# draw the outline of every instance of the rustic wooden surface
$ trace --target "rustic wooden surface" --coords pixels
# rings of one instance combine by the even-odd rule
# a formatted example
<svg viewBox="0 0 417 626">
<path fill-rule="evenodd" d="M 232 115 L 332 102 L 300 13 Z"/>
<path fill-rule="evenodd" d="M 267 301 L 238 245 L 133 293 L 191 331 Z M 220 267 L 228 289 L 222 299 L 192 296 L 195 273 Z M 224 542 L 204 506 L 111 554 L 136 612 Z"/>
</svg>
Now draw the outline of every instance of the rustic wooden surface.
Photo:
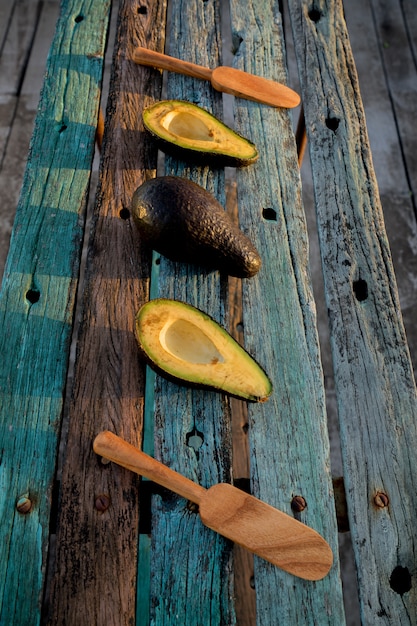
<svg viewBox="0 0 417 626">
<path fill-rule="evenodd" d="M 20 2 L 16 1 L 12 2 L 4 1 L 0 2 L 0 39 L 1 43 L 0 66 L 0 249 L 0 271 L 2 276 L 7 255 L 12 227 L 21 187 L 34 120 L 39 102 L 39 95 L 44 76 L 47 56 L 55 29 L 59 11 L 59 0 L 35 3 L 31 0 Z"/>
<path fill-rule="evenodd" d="M 100 86 L 109 9 L 109 3 L 79 1 L 63 3 L 48 65 L 29 160 L 30 164 L 25 173 L 0 299 L 2 364 L 0 377 L 1 409 L 0 431 L 1 467 L 1 534 L 0 583 L 2 590 L 0 621 L 5 624 L 33 624 L 39 622 L 43 587 L 48 550 L 52 492 L 71 338 L 72 323 L 83 235 L 83 218 L 85 213 L 100 96 Z"/>
<path fill-rule="evenodd" d="M 416 22 L 411 0 L 386 3 L 379 0 L 345 2 L 345 11 L 367 117 L 367 123 L 386 227 L 392 253 L 402 311 L 413 361 L 417 362 L 417 331 L 414 314 L 416 302 L 415 280 L 417 264 L 415 185 L 416 97 L 415 42 Z M 9 235 L 22 179 L 27 150 L 44 70 L 47 51 L 55 24 L 59 3 L 51 0 L 47 2 L 0 2 L 0 34 L 2 38 L 10 31 L 0 53 L 0 145 L 1 149 L 0 176 L 0 221 L 1 229 L 0 264 L 5 259 Z M 302 169 L 303 197 L 308 219 L 310 258 L 319 325 L 322 361 L 324 369 L 332 450 L 332 470 L 339 476 L 343 470 L 340 457 L 332 362 L 328 346 L 327 309 L 324 299 L 318 248 L 315 237 L 314 203 L 308 153 Z M 246 565 L 237 571 L 234 591 L 241 595 L 236 602 L 237 624 L 254 624 L 256 581 L 252 580 L 246 554 L 236 551 L 234 563 L 243 556 Z M 355 602 L 355 569 L 346 552 L 350 537 L 348 533 L 339 536 L 345 599 L 348 609 L 346 617 L 347 624 L 356 626 L 360 621 Z M 232 401 L 234 451 L 248 448 L 246 415 L 239 402 L 237 408 Z M 233 475 L 244 483 L 249 475 L 244 456 L 233 454 Z M 150 564 L 148 535 L 144 534 L 140 543 L 144 545 L 142 558 Z M 393 614 L 380 614 L 381 623 L 398 624 L 396 609 Z M 138 601 L 140 609 L 148 590 L 145 569 L 140 581 L 145 593 Z M 147 609 L 138 611 L 137 624 L 146 624 Z M 83 603 L 92 589 L 82 592 L 83 585 L 81 581 L 77 587 Z M 366 613 L 363 623 L 372 623 L 374 606 L 371 601 L 370 615 Z M 291 54 L 291 37 L 287 34 L 290 58 L 290 70 L 294 69 Z M 233 40 L 236 47 L 242 33 L 235 30 Z M 291 87 L 297 84 L 295 73 L 291 73 Z M 233 330 L 242 337 L 242 324 Z M 407 591 L 402 598 L 409 603 L 411 594 Z M 331 3 L 322 3 L 326 12 Z M 361 579 L 361 588 L 366 587 L 365 579 Z M 239 289 L 234 300 L 240 301 Z M 381 455 L 386 463 L 385 448 Z M 407 488 L 408 477 L 406 473 L 404 481 Z M 285 27 L 290 28 L 287 15 Z M 387 593 L 395 597 L 393 589 Z M 386 585 L 386 574 L 381 587 Z M 236 190 L 233 183 L 228 189 Z M 88 502 L 86 512 L 92 508 Z M 130 606 L 126 614 L 133 612 Z M 224 319 L 229 320 L 225 310 Z"/>
<path fill-rule="evenodd" d="M 181 499 L 156 496 L 153 517 L 151 597 L 151 623 L 168 624 L 175 618 L 184 625 L 197 624 L 202 614 L 218 623 L 234 623 L 233 580 L 229 575 L 232 566 L 230 543 L 203 526 L 195 511 L 189 510 Z M 205 486 L 222 481 L 231 482 L 231 438 L 229 401 L 221 395 L 203 391 L 193 392 L 186 388 L 180 388 L 158 377 L 155 388 L 155 456 L 173 468 Z M 221 50 L 221 35 L 219 27 L 219 3 L 188 3 L 180 0 L 172 3 L 171 33 L 177 33 L 169 39 L 168 53 L 206 66 L 219 65 Z M 208 313 L 223 325 L 226 321 L 225 280 L 216 272 L 196 271 L 195 267 L 171 263 L 161 257 L 156 295 L 187 301 Z M 222 103 L 221 95 L 213 90 L 208 82 L 168 73 L 166 97 L 190 100 L 210 110 L 216 115 L 221 115 Z M 199 167 L 166 158 L 165 173 L 185 176 L 208 189 L 224 204 L 225 188 L 224 170 Z M 201 440 L 201 447 L 188 446 L 190 433 L 197 433 Z"/>
<path fill-rule="evenodd" d="M 315 329 L 315 311 L 308 268 L 308 247 L 295 145 L 289 112 L 235 100 L 235 117 L 239 131 L 251 137 L 260 150 L 260 159 L 249 171 L 237 171 L 237 193 L 241 224 L 255 242 L 259 250 L 272 250 L 272 254 L 264 255 L 264 266 L 256 280 L 243 283 L 243 321 L 245 340 L 248 349 L 256 352 L 258 359 L 268 364 L 275 391 L 268 404 L 248 407 L 252 489 L 254 494 L 291 513 L 291 503 L 294 496 L 304 497 L 308 505 L 299 518 L 323 533 L 337 554 L 337 534 L 332 502 L 328 452 L 326 445 L 326 422 L 321 368 L 318 353 L 318 339 Z M 307 585 L 292 586 L 290 580 L 255 558 L 255 586 L 257 598 L 257 621 L 261 624 L 274 624 L 282 622 L 304 623 L 308 619 L 315 619 L 321 623 L 344 623 L 342 603 L 336 600 L 334 606 L 324 609 L 326 596 L 341 597 L 337 558 L 330 576 L 311 587 Z M 237 2 L 231 4 L 232 31 L 239 35 L 235 64 L 241 69 L 257 73 L 265 72 L 276 80 L 286 81 L 283 66 L 272 61 L 283 54 L 280 43 L 280 17 L 273 3 L 252 3 L 251 8 Z M 277 592 L 280 596 L 280 603 L 271 602 Z M 258 19 L 263 28 L 253 28 Z"/>
<path fill-rule="evenodd" d="M 362 624 L 390 623 L 412 624 L 416 622 L 416 594 L 413 579 L 415 568 L 415 523 L 417 466 L 414 453 L 417 441 L 415 420 L 417 401 L 415 382 L 401 315 L 397 289 L 376 181 L 373 173 L 363 108 L 359 96 L 357 77 L 339 2 L 328 2 L 312 11 L 296 2 L 289 2 L 294 30 L 295 47 L 298 59 L 308 135 L 329 322 L 344 467 L 344 477 L 358 577 Z"/>
<path fill-rule="evenodd" d="M 92 450 L 93 437 L 102 429 L 111 429 L 137 445 L 141 443 L 144 393 L 144 366 L 139 360 L 133 331 L 135 313 L 149 297 L 150 250 L 141 247 L 129 210 L 133 190 L 148 177 L 155 175 L 156 155 L 155 146 L 145 139 L 141 116 L 142 107 L 160 97 L 161 81 L 157 73 L 137 66 L 131 59 L 132 50 L 138 45 L 164 47 L 165 3 L 142 3 L 139 11 L 135 1 L 121 3 L 114 54 L 116 61 L 112 75 L 100 174 L 89 246 L 82 319 L 72 397 L 69 412 L 69 429 L 66 443 L 67 451 L 62 472 L 62 502 L 58 521 L 56 558 L 48 624 L 63 624 L 70 614 L 72 624 L 88 623 L 127 624 L 135 621 L 138 529 L 139 509 L 137 482 L 132 474 L 114 466 L 102 465 Z"/>
</svg>

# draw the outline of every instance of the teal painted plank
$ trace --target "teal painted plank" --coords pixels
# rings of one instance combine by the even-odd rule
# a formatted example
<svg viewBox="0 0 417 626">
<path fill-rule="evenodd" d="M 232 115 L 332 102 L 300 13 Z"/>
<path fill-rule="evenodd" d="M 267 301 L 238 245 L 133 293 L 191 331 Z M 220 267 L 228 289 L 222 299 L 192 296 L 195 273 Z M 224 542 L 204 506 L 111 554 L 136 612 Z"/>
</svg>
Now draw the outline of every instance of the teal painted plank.
<svg viewBox="0 0 417 626">
<path fill-rule="evenodd" d="M 151 602 L 151 624 L 198 626 L 204 623 L 232 625 L 235 621 L 232 599 L 233 591 L 233 578 L 230 574 L 231 560 L 231 546 L 226 540 L 203 526 L 195 510 L 188 508 L 186 501 L 173 495 L 154 497 L 153 516 Z M 220 481 L 231 482 L 231 447 L 230 414 L 228 403 L 219 393 L 193 390 L 170 383 L 158 376 L 155 388 L 155 456 L 171 467 L 207 487 Z M 172 3 L 172 15 L 171 36 L 168 53 L 206 66 L 216 66 L 220 61 L 219 3 L 191 3 L 178 0 Z M 224 283 L 217 272 L 207 272 L 198 267 L 172 263 L 161 257 L 158 287 L 158 295 L 188 302 L 206 311 L 221 323 L 225 323 Z M 221 96 L 206 82 L 169 74 L 167 78 L 168 97 L 186 99 L 207 108 L 221 117 Z M 208 189 L 224 204 L 224 171 L 207 168 L 200 168 L 172 159 L 166 159 L 165 173 L 187 177 Z M 201 434 L 202 446 L 196 451 L 187 444 L 187 436 L 196 430 Z"/>
<path fill-rule="evenodd" d="M 417 393 L 402 320 L 397 288 L 370 151 L 363 108 L 341 3 L 335 0 L 315 4 L 316 12 L 309 18 L 307 2 L 289 1 L 304 102 L 316 201 L 316 207 L 330 329 L 350 526 L 356 559 L 362 623 L 366 625 L 417 624 L 416 548 L 415 515 L 417 508 L 417 463 L 415 451 L 417 447 Z M 378 506 L 384 500 L 376 497 L 380 491 L 388 497 L 389 506 Z"/>
<path fill-rule="evenodd" d="M 338 559 L 337 529 L 332 488 L 322 369 L 320 360 L 315 309 L 308 263 L 308 240 L 304 213 L 301 201 L 301 187 L 290 112 L 235 99 L 235 116 L 239 131 L 250 138 L 258 148 L 261 158 L 251 167 L 237 172 L 237 192 L 241 225 L 261 252 L 263 267 L 254 278 L 243 282 L 243 321 L 246 347 L 265 368 L 273 381 L 274 393 L 266 404 L 248 406 L 252 490 L 255 495 L 291 515 L 291 500 L 296 494 L 304 497 L 308 506 L 299 516 L 300 520 L 319 531 L 331 545 L 334 553 L 334 565 L 329 575 L 319 582 L 303 581 L 283 572 L 259 559 L 255 559 L 255 585 L 257 601 L 257 624 L 263 626 L 281 624 L 341 624 L 345 623 Z M 276 2 L 261 0 L 248 3 L 232 0 L 231 5 L 231 22 L 236 41 L 241 41 L 234 62 L 236 67 L 286 83 L 285 58 L 282 46 L 281 19 Z"/>
<path fill-rule="evenodd" d="M 85 208 L 94 146 L 95 129 L 99 103 L 103 55 L 110 2 L 75 1 L 62 3 L 61 14 L 47 64 L 45 79 L 16 217 L 0 300 L 0 352 L 3 356 L 0 371 L 0 448 L 2 452 L 0 480 L 1 499 L 0 622 L 6 624 L 37 624 L 40 619 L 40 606 L 47 554 L 52 485 L 65 384 Z M 29 513 L 21 514 L 16 511 L 16 503 L 22 495 L 32 502 Z"/>
</svg>

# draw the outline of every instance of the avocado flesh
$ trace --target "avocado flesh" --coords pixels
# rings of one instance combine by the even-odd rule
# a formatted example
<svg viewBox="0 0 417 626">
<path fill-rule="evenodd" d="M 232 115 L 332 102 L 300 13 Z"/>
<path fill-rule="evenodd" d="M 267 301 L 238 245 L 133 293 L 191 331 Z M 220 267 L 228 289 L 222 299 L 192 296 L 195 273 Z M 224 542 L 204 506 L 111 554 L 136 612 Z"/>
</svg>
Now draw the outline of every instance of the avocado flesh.
<svg viewBox="0 0 417 626">
<path fill-rule="evenodd" d="M 185 157 L 190 152 L 200 157 L 204 156 L 209 160 L 215 159 L 219 164 L 234 166 L 248 165 L 255 162 L 259 156 L 255 145 L 234 131 L 206 110 L 192 103 L 176 100 L 159 101 L 143 111 L 143 121 L 146 129 L 162 142 L 161 147 L 166 151 Z"/>
<path fill-rule="evenodd" d="M 232 338 L 230 334 L 208 315 L 195 307 L 179 301 L 166 299 L 157 299 L 147 302 L 136 315 L 136 337 L 140 348 L 152 367 L 167 378 L 193 386 L 221 391 L 233 396 L 256 402 L 266 401 L 272 392 L 272 384 L 265 372 L 247 352 Z"/>
<path fill-rule="evenodd" d="M 247 278 L 254 276 L 261 268 L 261 257 L 250 240 L 234 223 L 214 196 L 194 182 L 176 176 L 165 176 L 151 179 L 142 184 L 134 193 L 131 206 L 133 218 L 143 238 L 153 249 L 174 261 L 193 263 L 212 269 L 217 269 L 232 276 Z"/>
</svg>

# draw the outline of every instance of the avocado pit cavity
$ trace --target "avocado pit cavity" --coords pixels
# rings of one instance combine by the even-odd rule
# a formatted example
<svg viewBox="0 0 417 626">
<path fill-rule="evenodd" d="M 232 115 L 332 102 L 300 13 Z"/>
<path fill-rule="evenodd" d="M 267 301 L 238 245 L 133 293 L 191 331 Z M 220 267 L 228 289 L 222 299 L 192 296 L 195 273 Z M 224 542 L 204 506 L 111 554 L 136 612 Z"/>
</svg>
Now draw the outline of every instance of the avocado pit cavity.
<svg viewBox="0 0 417 626">
<path fill-rule="evenodd" d="M 161 332 L 159 337 L 162 348 L 176 358 L 189 363 L 202 364 L 214 364 L 225 361 L 213 342 L 200 328 L 191 322 L 181 319 L 167 321 Z"/>
<path fill-rule="evenodd" d="M 198 142 L 214 142 L 214 132 L 203 120 L 186 112 L 172 110 L 161 118 L 161 126 L 174 136 L 179 136 Z"/>
</svg>

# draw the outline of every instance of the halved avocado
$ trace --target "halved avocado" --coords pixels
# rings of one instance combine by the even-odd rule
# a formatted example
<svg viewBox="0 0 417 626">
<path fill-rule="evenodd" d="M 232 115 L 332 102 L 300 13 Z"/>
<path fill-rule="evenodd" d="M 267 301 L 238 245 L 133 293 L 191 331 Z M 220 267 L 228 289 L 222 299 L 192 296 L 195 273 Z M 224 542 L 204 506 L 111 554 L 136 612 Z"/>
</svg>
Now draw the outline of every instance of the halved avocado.
<svg viewBox="0 0 417 626">
<path fill-rule="evenodd" d="M 234 339 L 230 334 L 208 315 L 195 307 L 180 301 L 165 299 L 154 299 L 142 306 L 136 316 L 136 337 L 140 348 L 152 368 L 169 379 L 185 384 L 221 391 L 233 396 L 255 402 L 265 402 L 272 392 L 272 384 L 266 373 L 258 364 Z"/>
<path fill-rule="evenodd" d="M 161 149 L 186 159 L 191 150 L 194 160 L 196 156 L 209 161 L 213 160 L 222 165 L 237 166 L 249 165 L 257 160 L 259 155 L 254 144 L 234 131 L 203 108 L 189 102 L 177 100 L 158 101 L 143 111 L 143 121 L 146 129 L 159 140 Z"/>
</svg>

